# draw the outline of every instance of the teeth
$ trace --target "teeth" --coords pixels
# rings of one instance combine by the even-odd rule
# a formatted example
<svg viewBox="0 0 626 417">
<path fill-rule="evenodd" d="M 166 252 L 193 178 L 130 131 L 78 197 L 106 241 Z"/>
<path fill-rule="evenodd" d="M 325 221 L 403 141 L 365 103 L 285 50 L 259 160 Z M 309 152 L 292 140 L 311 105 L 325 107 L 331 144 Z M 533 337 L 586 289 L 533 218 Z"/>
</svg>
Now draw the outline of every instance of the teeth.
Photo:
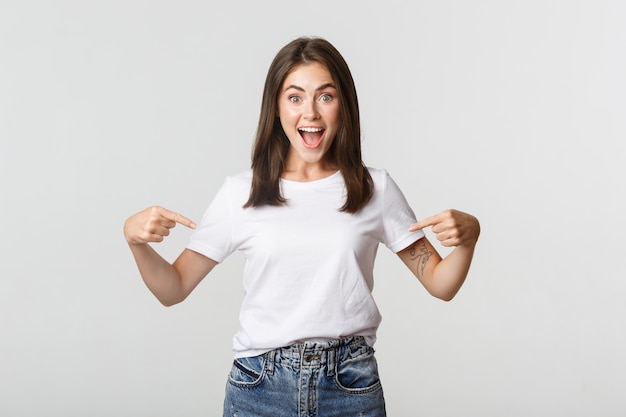
<svg viewBox="0 0 626 417">
<path fill-rule="evenodd" d="M 306 127 L 301 127 L 303 128 L 299 128 L 298 130 L 306 132 L 319 132 L 323 130 L 322 128 Z"/>
</svg>

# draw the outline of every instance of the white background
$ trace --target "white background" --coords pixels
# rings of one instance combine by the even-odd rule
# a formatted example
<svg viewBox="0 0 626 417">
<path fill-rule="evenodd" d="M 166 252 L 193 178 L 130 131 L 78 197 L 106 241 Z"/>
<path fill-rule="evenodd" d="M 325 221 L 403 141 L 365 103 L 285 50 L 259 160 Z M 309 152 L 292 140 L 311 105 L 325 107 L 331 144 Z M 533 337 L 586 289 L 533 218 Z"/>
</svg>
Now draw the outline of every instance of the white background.
<svg viewBox="0 0 626 417">
<path fill-rule="evenodd" d="M 121 232 L 126 216 L 156 203 L 198 220 L 225 176 L 247 168 L 266 71 L 277 50 L 298 35 L 323 35 L 341 51 L 352 69 L 362 107 L 364 158 L 368 165 L 389 170 L 421 218 L 452 207 L 473 213 L 481 220 L 482 233 L 469 279 L 451 304 L 432 299 L 391 252 L 380 247 L 375 294 L 384 317 L 376 347 L 390 416 L 626 416 L 626 268 L 624 264 L 624 189 L 626 145 L 626 3 L 615 1 L 398 1 L 120 1 L 1 1 L 0 12 L 0 415 L 4 416 L 219 416 L 240 299 L 242 256 L 234 255 L 216 269 L 184 303 L 168 309 L 161 306 L 142 283 Z M 190 232 L 181 227 L 158 250 L 172 261 L 185 245 Z"/>
</svg>

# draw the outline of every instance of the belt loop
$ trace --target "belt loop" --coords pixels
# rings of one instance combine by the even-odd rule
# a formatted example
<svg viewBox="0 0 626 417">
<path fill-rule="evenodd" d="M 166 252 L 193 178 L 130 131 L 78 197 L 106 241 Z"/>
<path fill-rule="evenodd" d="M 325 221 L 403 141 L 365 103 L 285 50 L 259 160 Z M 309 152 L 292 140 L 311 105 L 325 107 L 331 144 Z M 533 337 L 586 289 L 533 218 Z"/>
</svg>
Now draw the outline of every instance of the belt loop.
<svg viewBox="0 0 626 417">
<path fill-rule="evenodd" d="M 337 351 L 340 347 L 333 347 L 326 352 L 327 360 L 326 369 L 327 367 L 327 376 L 330 377 L 334 376 L 336 372 L 336 361 Z"/>
<path fill-rule="evenodd" d="M 267 373 L 268 375 L 272 375 L 274 370 L 274 367 L 276 350 L 270 350 L 266 355 L 266 367 Z"/>
</svg>

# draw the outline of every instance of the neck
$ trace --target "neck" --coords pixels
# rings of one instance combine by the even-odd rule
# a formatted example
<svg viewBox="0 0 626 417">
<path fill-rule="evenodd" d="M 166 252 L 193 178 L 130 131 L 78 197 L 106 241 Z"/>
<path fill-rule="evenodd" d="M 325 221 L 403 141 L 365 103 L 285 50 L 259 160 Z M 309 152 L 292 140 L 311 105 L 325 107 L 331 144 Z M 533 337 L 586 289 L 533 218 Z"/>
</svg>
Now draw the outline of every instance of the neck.
<svg viewBox="0 0 626 417">
<path fill-rule="evenodd" d="M 313 181 L 328 177 L 336 173 L 338 168 L 334 165 L 318 164 L 304 164 L 297 167 L 288 167 L 283 171 L 282 178 L 293 181 L 304 182 Z"/>
</svg>

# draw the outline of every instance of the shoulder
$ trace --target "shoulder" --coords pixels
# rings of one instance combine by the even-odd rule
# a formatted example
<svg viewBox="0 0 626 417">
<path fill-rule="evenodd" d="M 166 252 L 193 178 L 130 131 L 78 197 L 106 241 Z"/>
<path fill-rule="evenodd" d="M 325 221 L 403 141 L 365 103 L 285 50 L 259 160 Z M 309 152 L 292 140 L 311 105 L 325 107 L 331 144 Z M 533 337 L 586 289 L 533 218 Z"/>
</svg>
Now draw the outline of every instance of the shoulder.
<svg viewBox="0 0 626 417">
<path fill-rule="evenodd" d="M 386 169 L 379 169 L 367 167 L 372 178 L 374 186 L 375 193 L 379 193 L 383 195 L 387 198 L 392 198 L 401 197 L 403 198 L 401 189 Z"/>
<path fill-rule="evenodd" d="M 230 175 L 226 177 L 224 182 L 226 187 L 231 188 L 239 188 L 243 187 L 249 190 L 252 179 L 252 169 L 248 169 L 237 173 Z"/>
<path fill-rule="evenodd" d="M 375 188 L 380 188 L 385 189 L 386 185 L 390 178 L 389 173 L 384 169 L 380 169 L 371 167 L 367 167 L 369 173 L 373 181 Z"/>
<path fill-rule="evenodd" d="M 231 200 L 239 204 L 239 201 L 243 199 L 247 199 L 249 194 L 252 178 L 252 174 L 251 170 L 245 170 L 234 174 L 226 176 L 219 189 L 216 197 L 220 197 L 224 199 Z"/>
</svg>

